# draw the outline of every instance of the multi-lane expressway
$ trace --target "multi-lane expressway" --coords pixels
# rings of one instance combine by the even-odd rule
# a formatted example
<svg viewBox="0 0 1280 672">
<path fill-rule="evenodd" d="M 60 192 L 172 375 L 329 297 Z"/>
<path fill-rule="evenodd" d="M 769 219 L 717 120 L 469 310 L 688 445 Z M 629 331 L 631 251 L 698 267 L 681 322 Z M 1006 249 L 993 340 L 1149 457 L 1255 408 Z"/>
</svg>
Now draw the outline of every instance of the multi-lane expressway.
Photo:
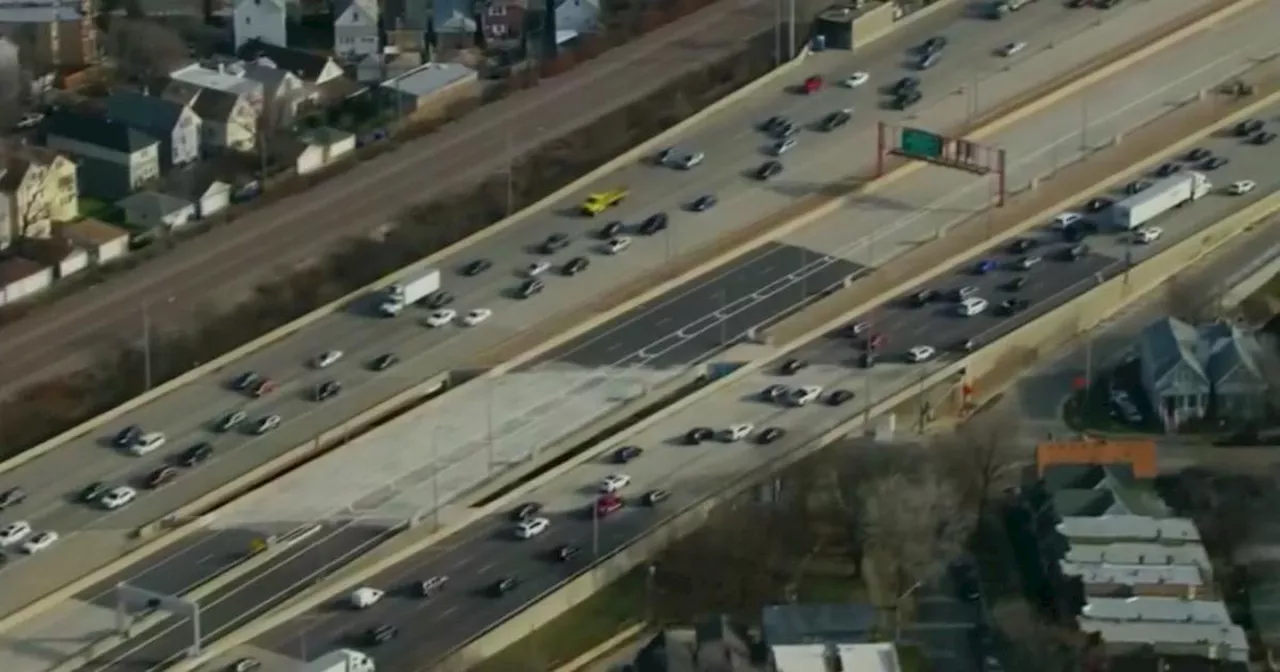
<svg viewBox="0 0 1280 672">
<path fill-rule="evenodd" d="M 1013 295 L 1031 300 L 1031 308 L 1012 319 L 990 312 L 974 318 L 960 318 L 949 301 L 918 309 L 904 303 L 887 306 L 869 318 L 886 340 L 880 362 L 868 372 L 855 365 L 860 348 L 846 335 L 828 334 L 784 356 L 808 360 L 810 367 L 793 376 L 782 375 L 776 362 L 707 401 L 684 409 L 669 421 L 626 440 L 645 449 L 643 456 L 622 467 L 604 456 L 578 467 L 525 498 L 545 505 L 553 522 L 549 532 L 529 542 L 516 541 L 506 516 L 496 517 L 371 579 L 367 584 L 388 590 L 389 600 L 361 613 L 335 607 L 343 596 L 335 594 L 334 601 L 262 637 L 236 654 L 301 658 L 339 646 L 361 646 L 361 633 L 375 625 L 392 622 L 402 630 L 399 639 L 369 650 L 384 665 L 397 669 L 427 669 L 440 655 L 519 608 L 529 599 L 588 566 L 592 552 L 592 517 L 583 514 L 606 474 L 627 473 L 633 480 L 624 493 L 633 499 L 650 488 L 669 488 L 673 497 L 657 510 L 634 504 L 598 523 L 599 552 L 606 554 L 646 530 L 666 512 L 687 505 L 861 412 L 866 401 L 906 388 L 954 360 L 947 347 L 965 340 L 990 341 L 1104 279 L 1124 272 L 1127 249 L 1135 262 L 1279 188 L 1280 176 L 1268 174 L 1269 152 L 1225 136 L 1203 145 L 1232 162 L 1212 175 L 1218 185 L 1245 178 L 1259 181 L 1258 191 L 1241 198 L 1221 191 L 1160 221 L 1166 235 L 1155 245 L 1131 246 L 1128 236 L 1106 231 L 1089 239 L 1093 254 L 1075 263 L 1050 259 L 1028 273 L 1006 269 L 1019 256 L 1002 251 L 983 253 L 927 286 L 938 290 L 973 285 L 994 302 Z M 798 409 L 760 400 L 759 392 L 771 384 L 816 385 L 856 392 L 856 399 L 836 409 L 821 403 Z M 691 447 L 683 438 L 688 429 L 698 426 L 724 427 L 741 422 L 785 428 L 788 434 L 775 444 L 713 442 Z M 450 575 L 450 590 L 430 600 L 418 599 L 404 589 L 414 581 L 437 575 Z M 902 357 L 910 346 L 924 344 L 937 346 L 945 355 L 928 364 L 906 364 Z M 484 594 L 484 588 L 499 577 L 518 576 L 524 581 L 518 590 L 498 600 Z M 1031 235 L 1043 252 L 1061 249 L 1065 244 L 1048 226 Z M 585 549 L 580 558 L 568 563 L 554 562 L 549 552 L 566 542 Z M 135 652 L 135 660 L 154 659 L 178 650 L 176 641 Z M 228 611 L 252 610 L 254 595 L 226 593 Z M 1003 269 L 981 277 L 969 271 L 979 258 L 1000 260 Z M 1027 275 L 1026 287 L 1015 294 L 1001 288 L 1015 275 Z M 915 418 L 900 417 L 899 430 L 909 432 Z"/>
<path fill-rule="evenodd" d="M 541 322 L 555 324 L 565 310 L 646 278 L 673 257 L 702 246 L 809 192 L 833 176 L 868 168 L 874 160 L 873 118 L 902 120 L 904 115 L 876 111 L 875 86 L 899 77 L 905 48 L 935 33 L 946 33 L 953 43 L 947 60 L 924 75 L 926 97 L 909 115 L 923 124 L 946 129 L 1132 38 L 1136 34 L 1206 4 L 1203 0 L 1171 0 L 1158 6 L 1136 5 L 1103 14 L 1072 12 L 1044 3 L 998 24 L 966 20 L 951 26 L 924 23 L 855 57 L 827 54 L 804 69 L 838 80 L 857 67 L 872 72 L 872 85 L 857 91 L 836 88 L 805 98 L 785 92 L 786 81 L 694 130 L 680 144 L 708 152 L 706 164 L 689 174 L 643 165 L 632 166 L 592 187 L 629 184 L 633 197 L 613 216 L 631 222 L 660 209 L 672 213 L 674 226 L 656 240 L 643 240 L 615 261 L 597 257 L 588 273 L 576 280 L 551 278 L 546 294 L 520 303 L 501 296 L 518 281 L 517 272 L 535 258 L 526 249 L 554 231 L 573 234 L 574 244 L 556 259 L 591 252 L 590 233 L 603 222 L 586 222 L 560 214 L 591 188 L 503 233 L 476 245 L 467 256 L 444 263 L 450 289 L 463 309 L 487 305 L 497 311 L 493 320 L 473 330 L 426 330 L 413 315 L 396 320 L 376 320 L 363 313 L 363 302 L 213 375 L 147 405 L 119 422 L 167 433 L 168 449 L 147 458 L 127 458 L 109 449 L 104 433 L 84 437 L 0 477 L 0 488 L 23 486 L 32 493 L 26 503 L 6 513 L 7 520 L 27 519 L 38 529 L 57 529 L 64 537 L 36 563 L 15 559 L 4 569 L 4 613 L 116 556 L 126 544 L 125 532 L 156 518 L 315 435 L 323 429 L 437 372 L 511 340 Z M 763 159 L 759 152 L 765 141 L 751 127 L 762 118 L 782 112 L 804 122 L 846 105 L 856 107 L 855 121 L 834 144 L 812 133 L 786 159 L 788 170 L 782 179 L 762 187 L 740 175 Z M 180 450 L 205 439 L 215 443 L 214 460 L 181 476 L 179 484 L 143 495 L 134 506 L 107 515 L 74 502 L 74 494 L 88 482 L 133 483 Z M 280 412 L 286 420 L 280 429 L 260 439 L 236 433 L 216 435 L 209 430 L 217 415 L 244 408 L 254 417 Z M 243 370 L 254 370 L 277 379 L 281 387 L 269 397 L 254 401 L 226 390 L 226 381 Z M 333 377 L 344 381 L 346 392 L 321 406 L 305 399 L 313 384 Z M 722 204 L 712 213 L 692 216 L 679 210 L 692 196 L 711 191 L 719 193 Z M 998 60 L 989 51 L 1012 37 L 1029 41 L 1033 46 L 1011 62 Z M 323 372 L 309 370 L 305 362 L 321 350 L 344 349 L 345 360 Z M 496 261 L 494 270 L 470 280 L 454 274 L 457 267 L 474 256 Z M 404 361 L 389 372 L 367 371 L 369 360 L 385 352 L 398 352 Z M 977 94 L 955 95 L 958 88 L 976 85 Z"/>
<path fill-rule="evenodd" d="M 569 537 L 582 542 L 583 523 L 559 519 L 551 535 L 535 544 L 517 546 L 491 535 L 503 525 L 499 521 L 466 533 L 462 542 L 431 551 L 376 580 L 381 587 L 398 587 L 414 577 L 436 573 L 453 574 L 462 591 L 429 604 L 410 602 L 357 617 L 326 611 L 303 620 L 308 651 L 315 653 L 384 618 L 415 631 L 386 649 L 398 665 L 409 664 L 396 656 L 397 646 L 421 647 L 437 653 L 518 605 L 519 599 L 495 602 L 478 598 L 469 590 L 505 573 L 518 572 L 531 582 L 522 593 L 529 596 L 563 576 L 567 568 L 543 562 L 537 551 Z M 656 484 L 676 490 L 676 506 L 704 494 L 711 485 L 751 467 L 776 448 L 674 447 L 667 441 L 695 424 L 726 425 L 736 420 L 791 427 L 793 441 L 811 435 L 858 411 L 857 402 L 836 411 L 819 406 L 797 412 L 743 400 L 770 381 L 760 375 L 710 402 L 696 406 L 672 423 L 635 439 L 649 452 L 631 468 L 636 492 Z M 1100 105 L 1112 100 L 1123 101 L 1107 107 L 1114 117 L 1097 116 L 1099 141 L 1132 126 L 1240 67 L 1249 53 L 1217 61 L 1250 39 L 1248 16 L 1238 24 L 1185 43 L 1180 51 L 1141 65 L 1084 95 Z M 890 361 L 912 345 L 926 343 L 946 348 L 971 336 L 984 343 L 1016 323 L 989 315 L 969 320 L 956 319 L 946 307 L 908 311 L 894 307 L 883 310 L 874 319 L 888 340 L 886 355 Z M 309 582 L 324 563 L 311 554 L 304 560 L 276 565 L 206 600 L 208 633 L 239 625 Z M 887 361 L 865 376 L 849 366 L 855 355 L 848 342 L 821 341 L 801 354 L 816 364 L 794 382 L 845 386 L 865 398 L 896 390 L 938 364 L 907 367 Z M 1068 289 L 1079 290 L 1123 266 L 1128 246 L 1112 235 L 1093 240 L 1094 255 L 1076 263 L 1050 262 L 1030 274 L 1030 283 L 1019 293 L 1033 305 L 1019 320 L 1036 315 L 1064 298 Z M 1048 113 L 996 139 L 1016 156 L 1020 147 L 1052 147 L 1048 139 L 1071 139 L 1073 147 L 1039 153 L 1033 161 L 1021 164 L 1028 179 L 1080 149 L 1075 108 L 1067 103 L 1073 114 Z M 92 669 L 113 669 L 127 661 L 140 670 L 176 655 L 185 644 L 182 628 L 170 625 L 100 658 Z M 948 174 L 930 168 L 902 184 L 904 203 L 922 194 L 933 210 L 951 211 L 923 223 L 925 233 L 965 216 L 972 208 L 940 208 L 937 200 L 963 188 L 964 184 L 947 186 Z M 613 467 L 592 463 L 535 495 L 557 511 L 580 512 L 588 499 L 584 492 Z M 1253 199 L 1216 196 L 1165 222 L 1166 242 Z M 1244 177 L 1259 178 L 1264 190 L 1277 185 L 1254 175 L 1265 153 L 1229 140 L 1214 142 L 1212 150 L 1237 159 L 1213 175 L 1220 184 Z M 801 233 L 816 250 L 838 254 L 850 241 L 847 212 Z M 994 287 L 1010 279 L 1003 271 L 989 276 L 947 279 L 941 287 L 974 283 L 995 303 L 1009 294 Z M 621 542 L 637 531 L 627 521 L 644 524 L 646 513 L 633 509 L 602 528 L 609 543 Z M 262 645 L 296 655 L 302 638 L 294 631 L 267 636 Z M 584 338 L 571 351 L 624 334 L 625 319 Z M 1149 94 L 1136 104 L 1130 91 L 1142 81 Z M 1131 260 L 1141 260 L 1154 246 L 1130 250 Z M 868 221 L 869 228 L 893 229 L 890 222 Z M 918 238 L 922 229 L 903 226 L 904 232 Z M 1043 248 L 1052 252 L 1062 244 L 1046 240 Z M 1178 82 L 1173 88 L 1156 85 L 1156 81 Z M 317 552 L 334 553 L 333 546 Z"/>
</svg>

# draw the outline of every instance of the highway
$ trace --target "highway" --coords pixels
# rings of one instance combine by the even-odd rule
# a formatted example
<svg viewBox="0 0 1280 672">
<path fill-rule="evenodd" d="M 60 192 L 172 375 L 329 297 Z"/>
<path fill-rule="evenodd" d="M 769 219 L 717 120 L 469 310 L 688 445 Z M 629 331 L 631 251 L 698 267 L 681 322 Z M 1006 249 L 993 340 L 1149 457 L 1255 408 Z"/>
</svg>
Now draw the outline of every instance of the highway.
<svg viewBox="0 0 1280 672">
<path fill-rule="evenodd" d="M 750 127 L 761 118 L 784 111 L 797 119 L 815 119 L 841 105 L 874 109 L 874 92 L 834 89 L 806 98 L 778 91 L 767 92 L 691 133 L 691 139 L 680 144 L 708 152 L 707 163 L 689 174 L 648 166 L 634 166 L 596 186 L 629 183 L 634 196 L 616 215 L 630 223 L 658 209 L 673 213 L 673 227 L 657 241 L 641 240 L 618 259 L 597 258 L 585 276 L 575 281 L 550 278 L 547 293 L 523 303 L 498 297 L 517 283 L 516 272 L 535 258 L 524 250 L 554 231 L 570 232 L 577 239 L 557 260 L 588 251 L 590 231 L 600 225 L 553 214 L 579 200 L 580 193 L 516 229 L 477 245 L 472 255 L 447 265 L 449 290 L 458 295 L 458 308 L 493 307 L 496 317 L 478 328 L 427 330 L 418 325 L 419 313 L 396 320 L 376 320 L 355 309 L 321 321 L 314 327 L 143 408 L 101 435 L 87 436 L 0 478 L 0 488 L 22 486 L 32 492 L 29 500 L 6 515 L 59 531 L 65 539 L 43 556 L 38 567 L 14 558 L 1 575 L 8 589 L 0 611 L 7 612 L 115 556 L 127 543 L 121 534 L 156 518 L 315 435 L 320 431 L 437 372 L 546 324 L 557 327 L 565 310 L 644 278 L 677 254 L 704 245 L 809 191 L 817 182 L 873 163 L 871 120 L 857 119 L 844 133 L 848 146 L 802 140 L 787 158 L 787 175 L 763 190 L 738 174 L 758 163 L 759 138 Z M 926 99 L 913 115 L 946 128 L 974 114 L 974 103 L 942 92 L 976 81 L 996 91 L 980 98 L 982 109 L 1130 39 L 1140 28 L 1204 5 L 1204 1 L 1172 0 L 1157 10 L 1145 5 L 1102 14 L 1071 12 L 1045 4 L 998 24 L 967 20 L 946 28 L 954 55 L 926 75 Z M 70 501 L 73 494 L 91 481 L 135 482 L 181 449 L 203 440 L 215 443 L 215 459 L 180 477 L 180 484 L 142 495 L 132 507 L 105 515 Z M 820 71 L 835 80 L 859 66 L 873 72 L 873 85 L 897 77 L 903 49 L 942 29 L 928 24 L 857 57 L 826 53 L 805 71 Z M 106 435 L 129 423 L 168 434 L 167 450 L 144 459 L 121 456 L 105 446 Z M 278 412 L 285 420 L 281 428 L 261 439 L 233 433 L 216 437 L 209 429 L 220 415 L 241 408 L 255 418 Z M 228 379 L 247 369 L 275 378 L 280 388 L 266 399 L 252 400 L 226 390 Z M 986 54 L 1009 35 L 1074 46 L 1049 53 L 1031 49 L 1010 64 Z M 677 213 L 679 206 L 703 191 L 717 191 L 722 202 L 715 212 L 697 216 Z M 339 398 L 321 405 L 305 399 L 314 384 L 334 377 L 347 388 Z M 347 352 L 344 360 L 324 372 L 310 370 L 305 362 L 322 350 L 337 347 Z M 462 278 L 451 273 L 471 257 L 493 258 L 496 268 L 476 278 Z M 385 352 L 399 352 L 404 362 L 379 375 L 367 370 L 368 361 Z"/>
<path fill-rule="evenodd" d="M 1159 87 L 1152 87 L 1153 76 L 1159 73 L 1175 82 L 1182 80 L 1192 69 L 1179 59 L 1203 58 L 1206 53 L 1226 54 L 1232 50 L 1223 48 L 1225 43 L 1241 44 L 1248 36 L 1246 24 L 1231 30 L 1218 31 L 1200 39 L 1189 41 L 1175 57 L 1161 58 L 1147 66 L 1141 65 L 1111 82 L 1098 87 L 1112 91 L 1113 100 L 1132 101 L 1132 96 L 1126 93 L 1141 80 L 1153 94 L 1147 98 L 1145 111 L 1140 105 L 1127 109 L 1123 103 L 1111 107 L 1128 116 L 1126 121 L 1120 118 L 1099 122 L 1118 124 L 1137 123 L 1174 101 L 1185 99 L 1197 86 L 1196 82 L 1181 81 L 1180 85 L 1192 87 L 1182 91 L 1166 91 L 1159 96 Z M 890 360 L 912 345 L 927 343 L 947 347 L 973 336 L 981 343 L 995 337 L 1003 329 L 1011 328 L 1013 320 L 994 321 L 987 317 L 964 320 L 953 318 L 948 309 L 924 310 L 899 310 L 895 308 L 882 311 L 875 318 L 889 342 L 885 356 Z M 1022 319 L 1048 309 L 1063 296 L 1067 288 L 1078 289 L 1092 282 L 1096 274 L 1114 272 L 1125 255 L 1124 249 L 1114 240 L 1099 236 L 1092 244 L 1097 254 L 1074 264 L 1046 262 L 1044 271 L 1033 272 L 1029 284 L 1019 295 L 1031 300 L 1031 309 L 1022 315 Z M 865 398 L 878 396 L 873 390 L 900 390 L 904 376 L 909 377 L 930 369 L 926 367 L 905 367 L 890 363 L 878 365 L 870 377 L 853 376 L 847 367 L 853 356 L 847 343 L 832 348 L 830 343 L 824 342 L 808 357 L 816 363 L 839 362 L 843 366 L 833 367 L 815 366 L 816 374 L 826 378 L 820 382 L 829 383 L 836 379 Z M 1167 240 L 1175 239 L 1179 233 L 1250 201 L 1251 198 L 1215 197 L 1189 210 L 1187 216 L 1174 219 L 1165 224 Z M 98 669 L 106 669 L 123 657 L 127 657 L 143 667 L 170 656 L 181 646 L 175 636 L 166 641 L 162 636 L 152 642 L 142 641 L 118 652 L 102 657 Z M 1232 140 L 1213 145 L 1215 151 L 1224 155 L 1240 152 L 1240 158 L 1215 173 L 1214 179 L 1225 183 L 1258 169 L 1264 152 L 1240 146 Z M 693 497 L 699 492 L 696 483 L 704 482 L 705 475 L 686 462 L 647 455 L 637 466 L 650 465 L 666 474 L 680 473 L 693 483 L 692 487 L 680 481 L 677 487 L 679 491 Z M 222 626 L 213 626 L 210 632 L 216 632 L 221 627 L 236 625 L 251 617 L 257 611 L 251 604 L 262 601 L 274 602 L 278 596 L 265 597 L 260 591 L 238 591 L 239 595 L 229 594 L 224 597 L 228 601 L 237 601 L 238 606 L 230 612 L 242 614 L 242 618 Z M 1010 294 L 992 288 L 1010 279 L 1004 272 L 981 278 L 967 278 L 954 281 L 977 285 L 995 304 Z M 493 548 L 482 545 L 495 542 L 490 539 L 479 542 L 480 546 L 464 544 L 458 551 L 470 558 L 492 558 L 496 568 L 509 560 Z M 1064 127 L 1062 118 L 1050 112 L 1043 118 L 1026 122 L 1041 124 L 1040 134 L 1026 134 L 1027 139 L 1059 137 L 1053 133 L 1070 129 L 1070 122 Z M 827 228 L 828 239 L 823 243 L 816 241 L 817 248 L 826 251 L 838 250 L 849 238 L 847 225 L 843 228 Z M 797 419 L 796 426 L 805 426 L 805 432 L 816 431 L 828 426 L 809 416 L 821 409 L 809 409 L 785 414 Z M 434 631 L 451 629 L 454 622 L 470 622 L 468 615 L 457 616 L 454 609 L 440 607 L 441 611 L 451 615 L 448 626 L 431 619 Z M 720 399 L 740 399 L 751 389 L 762 388 L 766 383 L 761 380 L 753 380 L 746 391 L 738 389 L 726 393 Z M 584 482 L 575 476 L 567 480 L 578 483 L 572 488 L 578 501 L 573 507 L 580 510 L 582 502 L 581 488 Z M 1036 169 L 1044 167 L 1044 162 L 1055 160 L 1052 156 L 1042 155 L 1039 163 L 1028 167 L 1028 175 L 1038 174 Z M 695 410 L 685 417 L 717 417 L 718 411 L 701 407 L 701 415 Z M 357 632 L 359 627 L 344 621 L 334 623 L 332 627 L 348 632 Z M 446 558 L 440 561 L 461 567 L 472 566 L 478 563 L 458 559 L 455 555 L 452 560 Z M 399 578 L 385 580 L 387 585 L 398 585 L 412 576 L 401 568 Z M 680 428 L 666 427 L 663 439 L 681 435 L 688 426 Z M 823 416 L 834 419 L 856 412 L 856 405 L 850 405 L 847 413 L 822 412 Z M 660 437 L 640 437 L 637 443 L 646 446 L 661 444 Z M 921 173 L 919 180 L 934 182 L 940 177 L 930 169 Z M 556 569 L 545 575 L 537 569 L 538 580 L 553 581 Z M 728 404 L 734 409 L 744 408 L 759 410 L 758 405 L 753 404 Z M 446 645 L 433 638 L 431 648 L 439 653 Z M 509 561 L 524 565 L 529 562 L 527 557 L 519 555 Z M 445 551 L 437 550 L 427 554 L 427 559 L 419 562 L 435 562 L 431 559 Z M 718 462 L 719 457 L 707 458 L 704 452 L 693 451 L 699 460 L 710 459 Z M 1012 136 L 1028 133 L 1026 128 L 1014 128 L 1009 131 Z M 1146 252 L 1138 249 L 1130 254 L 1133 259 L 1141 259 Z M 723 465 L 727 469 L 736 469 L 742 466 L 739 461 Z M 482 529 L 471 536 L 487 539 L 486 531 Z M 485 611 L 464 606 L 460 608 L 467 613 Z M 429 568 L 417 568 L 415 563 L 414 573 L 436 571 Z M 317 615 L 317 619 L 327 622 L 333 619 L 326 615 Z M 484 573 L 498 575 L 498 569 L 480 570 Z M 308 578 L 299 576 L 300 587 L 308 582 Z M 962 217 L 963 213 L 952 211 L 950 218 Z M 1051 251 L 1055 248 L 1046 241 L 1042 247 Z M 593 465 L 589 469 L 601 470 L 607 467 Z M 475 618 L 492 618 L 494 614 L 490 613 Z M 323 629 L 320 634 L 321 641 L 328 636 Z M 1008 142 L 1000 138 L 1000 145 L 1009 146 Z M 770 415 L 775 415 L 774 409 L 766 408 Z M 1126 127 L 1120 124 L 1112 133 Z M 727 451 L 717 451 L 714 455 L 722 455 Z M 914 177 L 903 184 L 913 182 L 918 178 Z M 1213 79 L 1198 84 L 1205 86 Z M 1017 152 L 1017 147 L 1012 147 L 1011 154 Z M 750 418 L 763 424 L 762 419 Z M 683 456 L 688 450 L 676 453 Z M 1254 23 L 1242 20 L 1242 24 Z M 1096 95 L 1095 91 L 1084 95 Z M 817 235 L 811 231 L 805 235 Z M 433 613 L 438 607 L 431 606 Z M 324 649 L 314 648 L 317 653 Z"/>
</svg>

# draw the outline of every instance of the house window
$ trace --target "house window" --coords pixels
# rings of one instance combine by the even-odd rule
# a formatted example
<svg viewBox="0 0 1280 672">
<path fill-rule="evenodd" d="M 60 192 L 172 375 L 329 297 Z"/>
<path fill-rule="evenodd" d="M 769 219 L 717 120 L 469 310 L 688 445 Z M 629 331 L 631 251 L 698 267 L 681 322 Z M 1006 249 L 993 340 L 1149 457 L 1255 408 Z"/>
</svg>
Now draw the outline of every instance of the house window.
<svg viewBox="0 0 1280 672">
<path fill-rule="evenodd" d="M 500 4 L 490 5 L 488 9 L 488 15 L 492 17 L 502 17 L 506 15 L 507 11 L 507 6 Z"/>
<path fill-rule="evenodd" d="M 505 37 L 507 33 L 507 26 L 503 24 L 494 24 L 490 26 L 490 32 L 493 37 L 500 38 Z"/>
</svg>

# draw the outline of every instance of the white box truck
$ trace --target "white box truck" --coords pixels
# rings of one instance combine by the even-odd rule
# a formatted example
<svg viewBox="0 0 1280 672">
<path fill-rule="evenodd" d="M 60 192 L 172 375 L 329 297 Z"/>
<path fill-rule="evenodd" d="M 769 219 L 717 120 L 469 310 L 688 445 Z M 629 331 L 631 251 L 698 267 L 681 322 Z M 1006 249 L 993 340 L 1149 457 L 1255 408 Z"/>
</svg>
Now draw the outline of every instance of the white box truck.
<svg viewBox="0 0 1280 672">
<path fill-rule="evenodd" d="M 1133 230 L 1147 223 L 1165 212 L 1205 196 L 1212 190 L 1212 184 L 1204 174 L 1196 172 L 1188 172 L 1160 180 L 1146 189 L 1115 204 L 1112 208 L 1113 223 L 1121 230 Z"/>
<path fill-rule="evenodd" d="M 339 649 L 330 652 L 308 663 L 302 668 L 302 672 L 376 672 L 375 661 L 369 656 L 361 652 L 350 649 Z"/>
<path fill-rule="evenodd" d="M 379 307 L 379 312 L 385 317 L 394 317 L 398 315 L 407 307 L 439 290 L 441 285 L 440 272 L 434 268 L 387 287 L 384 291 Z"/>
</svg>

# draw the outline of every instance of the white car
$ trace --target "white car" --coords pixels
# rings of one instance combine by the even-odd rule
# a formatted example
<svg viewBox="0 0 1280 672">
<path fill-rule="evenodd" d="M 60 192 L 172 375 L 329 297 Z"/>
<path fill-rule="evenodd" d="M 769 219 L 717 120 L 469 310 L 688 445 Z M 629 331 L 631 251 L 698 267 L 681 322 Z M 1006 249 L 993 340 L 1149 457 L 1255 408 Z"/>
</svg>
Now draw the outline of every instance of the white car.
<svg viewBox="0 0 1280 672">
<path fill-rule="evenodd" d="M 22 540 L 32 533 L 32 527 L 27 521 L 17 521 L 7 525 L 3 528 L 0 528 L 0 547 L 12 545 Z"/>
<path fill-rule="evenodd" d="M 1163 232 L 1161 227 L 1142 227 L 1137 230 L 1134 235 L 1134 242 L 1141 244 L 1148 244 L 1157 240 L 1162 236 Z"/>
<path fill-rule="evenodd" d="M 1232 183 L 1228 188 L 1228 192 L 1233 195 L 1242 195 L 1247 194 L 1254 190 L 1257 185 L 1255 181 L 1251 180 L 1242 180 Z"/>
<path fill-rule="evenodd" d="M 276 413 L 262 418 L 257 424 L 254 429 L 255 434 L 265 434 L 277 428 L 282 423 L 282 417 Z"/>
<path fill-rule="evenodd" d="M 1017 41 L 1005 45 L 1000 51 L 1001 56 L 1006 57 L 1011 57 L 1023 51 L 1027 46 L 1027 42 Z"/>
<path fill-rule="evenodd" d="M 515 534 L 518 538 L 528 540 L 541 534 L 548 529 L 550 522 L 547 518 L 541 517 L 536 517 L 518 523 L 515 529 Z"/>
<path fill-rule="evenodd" d="M 434 328 L 439 328 L 451 324 L 457 317 L 456 311 L 451 309 L 441 309 L 433 312 L 425 318 L 424 323 L 427 327 Z"/>
<path fill-rule="evenodd" d="M 59 535 L 53 531 L 43 531 L 29 538 L 22 546 L 22 551 L 29 555 L 37 553 L 46 549 L 58 541 Z"/>
<path fill-rule="evenodd" d="M 786 138 L 778 141 L 772 148 L 772 154 L 775 156 L 781 156 L 796 146 L 797 142 L 795 138 Z"/>
<path fill-rule="evenodd" d="M 972 296 L 963 300 L 959 305 L 957 309 L 960 315 L 966 317 L 970 317 L 978 315 L 985 311 L 988 307 L 988 301 L 982 298 Z"/>
<path fill-rule="evenodd" d="M 692 169 L 702 163 L 705 159 L 705 153 L 697 152 L 686 155 L 679 160 L 676 165 L 679 168 L 686 170 Z"/>
<path fill-rule="evenodd" d="M 132 488 L 125 486 L 121 486 L 112 489 L 103 495 L 99 500 L 101 506 L 108 510 L 115 510 L 126 506 L 134 501 L 137 496 L 137 491 Z"/>
<path fill-rule="evenodd" d="M 725 429 L 722 434 L 722 439 L 727 442 L 737 442 L 749 436 L 754 430 L 754 425 L 750 423 L 739 423 L 731 426 Z"/>
<path fill-rule="evenodd" d="M 150 453 L 165 445 L 167 441 L 167 437 L 162 432 L 151 432 L 143 435 L 129 450 L 133 455 L 142 456 Z"/>
<path fill-rule="evenodd" d="M 352 592 L 350 599 L 350 604 L 357 609 L 365 609 L 374 605 L 384 597 L 385 593 L 381 590 L 369 587 L 361 587 Z"/>
<path fill-rule="evenodd" d="M 546 260 L 540 260 L 533 263 L 525 270 L 528 277 L 536 277 L 543 274 L 551 268 L 551 262 Z"/>
<path fill-rule="evenodd" d="M 1053 227 L 1058 230 L 1062 230 L 1083 219 L 1083 216 L 1078 213 L 1072 212 L 1066 212 L 1056 216 L 1053 221 Z"/>
<path fill-rule="evenodd" d="M 611 474 L 604 479 L 600 487 L 600 491 L 606 494 L 614 493 L 624 488 L 630 484 L 631 480 L 629 476 L 625 474 Z"/>
<path fill-rule="evenodd" d="M 930 359 L 936 354 L 936 350 L 932 346 L 924 345 L 917 345 L 909 349 L 908 356 L 909 361 L 916 363 L 924 362 Z"/>
<path fill-rule="evenodd" d="M 492 310 L 485 308 L 471 310 L 463 319 L 464 325 L 470 327 L 478 325 L 488 319 L 493 315 Z"/>
<path fill-rule="evenodd" d="M 606 242 L 606 252 L 611 255 L 616 255 L 628 248 L 632 244 L 632 239 L 626 236 L 618 236 Z"/>
<path fill-rule="evenodd" d="M 331 350 L 320 354 L 315 359 L 313 363 L 315 368 L 322 369 L 330 366 L 341 360 L 344 355 L 343 351 L 339 350 Z"/>
<path fill-rule="evenodd" d="M 863 71 L 859 71 L 854 73 L 843 81 L 843 85 L 848 88 L 856 88 L 866 83 L 869 79 L 869 73 Z"/>
<path fill-rule="evenodd" d="M 818 399 L 823 392 L 822 386 L 805 386 L 795 389 L 792 393 L 791 398 L 791 402 L 794 406 L 801 407 L 806 405 Z"/>
</svg>

